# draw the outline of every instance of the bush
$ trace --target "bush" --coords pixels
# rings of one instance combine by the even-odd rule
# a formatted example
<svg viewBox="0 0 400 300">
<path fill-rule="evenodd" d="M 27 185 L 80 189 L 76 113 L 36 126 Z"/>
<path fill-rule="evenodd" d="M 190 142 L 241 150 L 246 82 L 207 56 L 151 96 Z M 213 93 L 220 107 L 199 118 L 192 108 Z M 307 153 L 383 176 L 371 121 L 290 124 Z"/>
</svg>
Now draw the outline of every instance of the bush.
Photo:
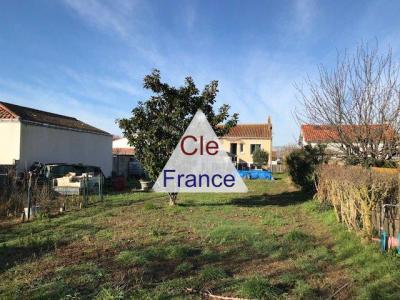
<svg viewBox="0 0 400 300">
<path fill-rule="evenodd" d="M 397 168 L 397 165 L 395 161 L 378 159 L 372 157 L 368 157 L 365 159 L 363 159 L 357 156 L 351 155 L 352 156 L 348 156 L 345 160 L 346 165 L 354 166 L 358 165 L 362 166 L 366 168 L 372 167 L 391 168 Z"/>
<path fill-rule="evenodd" d="M 325 145 L 320 145 L 313 147 L 308 145 L 303 148 L 295 150 L 288 155 L 286 159 L 286 163 L 288 167 L 289 174 L 293 182 L 297 185 L 301 187 L 303 191 L 311 192 L 315 190 L 314 177 L 315 179 L 315 172 L 318 166 L 324 162 L 326 162 L 325 151 Z"/>
<path fill-rule="evenodd" d="M 268 153 L 258 148 L 252 153 L 253 162 L 256 166 L 260 167 L 267 164 L 268 162 Z"/>
<path fill-rule="evenodd" d="M 347 167 L 326 165 L 320 168 L 318 172 L 318 185 L 316 197 L 321 203 L 328 204 L 332 206 L 338 221 L 344 223 L 348 228 L 356 231 L 360 231 L 366 236 L 371 237 L 375 228 L 373 224 L 374 213 L 384 204 L 395 204 L 398 196 L 398 174 L 387 174 L 360 167 Z"/>
</svg>

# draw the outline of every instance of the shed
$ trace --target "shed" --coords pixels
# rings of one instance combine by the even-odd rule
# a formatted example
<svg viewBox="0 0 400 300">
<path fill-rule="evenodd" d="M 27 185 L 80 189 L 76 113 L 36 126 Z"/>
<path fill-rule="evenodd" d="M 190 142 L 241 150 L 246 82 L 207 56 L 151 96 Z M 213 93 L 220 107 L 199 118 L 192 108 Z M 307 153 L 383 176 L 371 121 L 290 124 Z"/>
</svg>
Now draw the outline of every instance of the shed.
<svg viewBox="0 0 400 300">
<path fill-rule="evenodd" d="M 18 172 L 26 170 L 35 162 L 48 163 L 60 163 L 83 164 L 101 167 L 105 176 L 110 176 L 112 171 L 112 136 L 108 133 L 83 122 L 73 117 L 66 116 L 4 102 L 0 102 L 0 165 L 7 166 L 14 165 Z"/>
</svg>

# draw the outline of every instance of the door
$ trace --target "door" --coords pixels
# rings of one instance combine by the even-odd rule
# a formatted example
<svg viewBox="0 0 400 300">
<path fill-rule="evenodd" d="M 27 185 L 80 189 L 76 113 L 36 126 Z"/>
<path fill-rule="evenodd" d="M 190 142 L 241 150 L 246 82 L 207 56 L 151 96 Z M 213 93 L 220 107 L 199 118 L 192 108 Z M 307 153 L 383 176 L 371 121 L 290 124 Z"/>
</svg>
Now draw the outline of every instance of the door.
<svg viewBox="0 0 400 300">
<path fill-rule="evenodd" d="M 231 143 L 230 146 L 230 152 L 232 156 L 232 162 L 236 163 L 237 161 L 237 143 Z"/>
</svg>

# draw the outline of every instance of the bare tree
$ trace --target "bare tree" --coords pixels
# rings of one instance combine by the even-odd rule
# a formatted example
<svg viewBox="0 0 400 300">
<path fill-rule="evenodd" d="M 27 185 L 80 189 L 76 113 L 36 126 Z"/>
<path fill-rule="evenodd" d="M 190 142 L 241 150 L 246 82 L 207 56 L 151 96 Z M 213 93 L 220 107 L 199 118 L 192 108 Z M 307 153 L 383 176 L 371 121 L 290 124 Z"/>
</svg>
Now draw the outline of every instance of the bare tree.
<svg viewBox="0 0 400 300">
<path fill-rule="evenodd" d="M 335 141 L 345 157 L 355 157 L 364 162 L 370 159 L 379 160 L 391 159 L 397 151 L 399 144 L 400 98 L 399 89 L 399 64 L 393 62 L 392 52 L 389 48 L 385 53 L 381 53 L 377 43 L 372 48 L 367 44 L 361 44 L 353 55 L 349 56 L 346 52 L 338 55 L 335 67 L 331 70 L 322 65 L 318 67 L 318 76 L 317 80 L 306 79 L 304 86 L 297 86 L 303 108 L 301 113 L 295 113 L 301 123 L 329 126 L 327 132 L 331 132 L 331 140 Z"/>
</svg>

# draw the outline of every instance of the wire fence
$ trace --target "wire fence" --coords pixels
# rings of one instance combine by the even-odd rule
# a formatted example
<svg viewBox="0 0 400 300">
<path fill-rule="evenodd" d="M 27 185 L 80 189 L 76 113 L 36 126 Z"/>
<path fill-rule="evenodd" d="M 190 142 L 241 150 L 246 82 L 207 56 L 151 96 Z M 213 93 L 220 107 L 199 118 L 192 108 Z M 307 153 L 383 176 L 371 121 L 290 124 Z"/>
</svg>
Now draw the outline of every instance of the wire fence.
<svg viewBox="0 0 400 300">
<path fill-rule="evenodd" d="M 15 216 L 20 216 L 23 221 L 39 217 L 48 216 L 72 209 L 86 207 L 96 202 L 103 201 L 104 179 L 102 175 L 98 176 L 92 176 L 85 174 L 75 181 L 68 184 L 58 185 L 57 180 L 44 180 L 36 176 L 30 172 L 25 172 L 23 176 L 17 177 L 12 169 L 0 174 L 0 218 Z"/>
</svg>

